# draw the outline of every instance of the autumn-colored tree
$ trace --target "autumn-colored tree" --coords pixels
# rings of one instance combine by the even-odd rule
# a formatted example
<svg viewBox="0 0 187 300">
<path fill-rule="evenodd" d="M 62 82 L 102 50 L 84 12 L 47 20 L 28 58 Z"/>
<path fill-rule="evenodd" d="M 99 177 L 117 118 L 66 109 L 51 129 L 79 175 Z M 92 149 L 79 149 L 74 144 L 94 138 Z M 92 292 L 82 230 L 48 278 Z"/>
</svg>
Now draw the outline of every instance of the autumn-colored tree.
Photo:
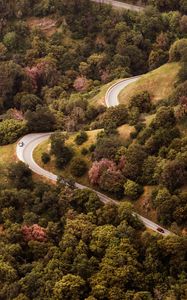
<svg viewBox="0 0 187 300">
<path fill-rule="evenodd" d="M 23 225 L 22 228 L 22 233 L 25 241 L 38 241 L 42 242 L 46 241 L 47 237 L 46 230 L 42 227 L 37 224 L 33 224 L 32 226 Z"/>
</svg>

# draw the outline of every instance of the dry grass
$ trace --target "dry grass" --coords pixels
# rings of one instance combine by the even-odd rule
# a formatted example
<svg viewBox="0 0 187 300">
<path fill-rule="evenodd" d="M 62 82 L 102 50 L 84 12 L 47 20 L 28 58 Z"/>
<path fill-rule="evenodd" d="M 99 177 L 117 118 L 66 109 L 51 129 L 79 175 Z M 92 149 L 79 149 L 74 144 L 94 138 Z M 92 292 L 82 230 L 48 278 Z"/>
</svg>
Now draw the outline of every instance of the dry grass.
<svg viewBox="0 0 187 300">
<path fill-rule="evenodd" d="M 177 63 L 169 63 L 171 64 L 166 64 L 157 69 L 142 76 L 138 81 L 131 84 L 121 91 L 119 95 L 119 99 L 120 103 L 128 104 L 130 99 L 137 94 L 142 92 L 143 91 L 148 91 L 150 94 L 153 102 L 156 103 L 160 100 L 165 99 L 171 94 L 174 89 L 174 86 L 177 79 L 177 75 L 180 68 L 179 64 Z"/>
<path fill-rule="evenodd" d="M 15 162 L 17 159 L 16 153 L 15 148 L 16 150 L 16 144 L 9 144 L 11 145 L 1 146 L 0 147 L 0 183 L 2 184 L 6 184 L 8 183 L 7 178 L 7 168 L 9 164 Z"/>
<path fill-rule="evenodd" d="M 131 126 L 127 124 L 126 124 L 124 125 L 123 125 L 118 128 L 118 132 L 119 132 L 121 138 L 125 140 L 129 139 L 130 138 L 130 134 L 135 131 L 135 130 L 134 126 Z"/>
</svg>

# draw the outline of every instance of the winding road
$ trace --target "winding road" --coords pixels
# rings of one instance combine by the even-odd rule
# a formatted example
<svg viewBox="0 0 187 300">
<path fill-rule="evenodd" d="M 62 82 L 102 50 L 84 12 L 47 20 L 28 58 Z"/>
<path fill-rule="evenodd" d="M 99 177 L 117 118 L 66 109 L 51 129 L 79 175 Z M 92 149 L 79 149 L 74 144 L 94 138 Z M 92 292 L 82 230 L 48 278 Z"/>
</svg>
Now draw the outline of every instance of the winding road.
<svg viewBox="0 0 187 300">
<path fill-rule="evenodd" d="M 102 4 L 108 4 L 113 6 L 114 8 L 119 9 L 124 9 L 133 11 L 140 12 L 144 10 L 144 7 L 139 6 L 126 3 L 118 1 L 108 0 L 93 0 L 91 1 L 96 2 Z"/>
<path fill-rule="evenodd" d="M 57 181 L 57 175 L 54 174 L 42 168 L 34 161 L 33 156 L 33 152 L 36 147 L 50 137 L 51 133 L 35 133 L 33 134 L 29 134 L 23 137 L 18 143 L 16 148 L 16 152 L 18 159 L 26 163 L 33 172 L 48 179 L 53 181 Z M 119 104 L 118 99 L 118 95 L 120 91 L 128 85 L 138 80 L 141 76 L 131 78 L 122 80 L 110 87 L 107 92 L 105 98 L 106 103 L 107 107 L 114 106 Z M 137 215 L 139 219 L 143 222 L 146 227 L 152 230 L 165 236 L 171 234 L 171 232 L 163 228 L 159 225 L 140 215 L 133 213 Z M 100 199 L 104 204 L 111 202 L 118 204 L 118 202 L 97 191 L 92 190 L 96 192 Z M 75 183 L 75 186 L 80 189 L 88 188 L 78 183 Z M 158 232 L 158 227 L 163 229 L 163 232 Z"/>
</svg>

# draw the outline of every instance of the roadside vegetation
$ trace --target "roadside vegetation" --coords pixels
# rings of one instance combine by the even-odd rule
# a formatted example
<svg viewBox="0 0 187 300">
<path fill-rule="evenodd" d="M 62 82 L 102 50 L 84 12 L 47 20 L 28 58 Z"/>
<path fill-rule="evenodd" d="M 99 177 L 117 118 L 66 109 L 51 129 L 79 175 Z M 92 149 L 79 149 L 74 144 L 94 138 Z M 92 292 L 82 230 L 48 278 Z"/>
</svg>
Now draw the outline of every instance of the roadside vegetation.
<svg viewBox="0 0 187 300">
<path fill-rule="evenodd" d="M 151 96 L 151 99 L 153 103 L 157 103 L 161 100 L 166 99 L 171 95 L 174 90 L 177 83 L 177 76 L 179 72 L 180 68 L 180 64 L 175 62 L 176 63 L 172 63 L 166 64 L 155 70 L 144 75 L 136 82 L 131 84 L 119 93 L 119 102 L 124 104 L 128 104 L 131 98 L 135 95 L 144 91 L 148 91 Z"/>
<path fill-rule="evenodd" d="M 87 0 L 0 0 L 0 299 L 7 300 L 52 300 L 187 300 L 186 256 L 187 242 L 186 237 L 187 215 L 187 31 L 186 1 L 150 0 L 143 2 L 147 6 L 141 13 L 125 10 L 113 10 L 111 6 L 103 5 Z M 41 181 L 23 162 L 16 162 L 14 142 L 25 133 L 53 132 L 50 139 L 38 147 L 34 153 L 35 160 L 43 167 L 59 175 L 59 181 L 55 183 Z M 108 87 L 117 80 L 147 73 L 141 80 L 122 92 L 120 106 L 107 108 L 103 103 L 104 95 Z M 158 227 L 156 233 L 149 232 L 135 215 L 134 210 L 171 230 L 174 234 L 164 237 Z M 79 190 L 74 187 L 74 180 L 100 191 L 118 200 L 119 205 L 111 204 L 104 205 L 93 191 L 87 189 Z M 60 177 L 68 181 L 69 185 L 64 184 Z"/>
</svg>

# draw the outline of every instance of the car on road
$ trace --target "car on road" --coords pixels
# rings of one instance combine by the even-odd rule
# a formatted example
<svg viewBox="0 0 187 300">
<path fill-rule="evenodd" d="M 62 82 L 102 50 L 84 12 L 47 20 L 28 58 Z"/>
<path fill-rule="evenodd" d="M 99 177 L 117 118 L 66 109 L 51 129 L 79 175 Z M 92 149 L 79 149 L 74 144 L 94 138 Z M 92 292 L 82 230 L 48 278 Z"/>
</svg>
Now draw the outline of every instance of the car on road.
<svg viewBox="0 0 187 300">
<path fill-rule="evenodd" d="M 163 233 L 164 233 L 164 229 L 163 229 L 159 227 L 157 229 L 158 232 Z"/>
<path fill-rule="evenodd" d="M 18 144 L 21 148 L 22 146 L 23 148 L 24 144 L 23 142 L 19 142 Z"/>
</svg>

